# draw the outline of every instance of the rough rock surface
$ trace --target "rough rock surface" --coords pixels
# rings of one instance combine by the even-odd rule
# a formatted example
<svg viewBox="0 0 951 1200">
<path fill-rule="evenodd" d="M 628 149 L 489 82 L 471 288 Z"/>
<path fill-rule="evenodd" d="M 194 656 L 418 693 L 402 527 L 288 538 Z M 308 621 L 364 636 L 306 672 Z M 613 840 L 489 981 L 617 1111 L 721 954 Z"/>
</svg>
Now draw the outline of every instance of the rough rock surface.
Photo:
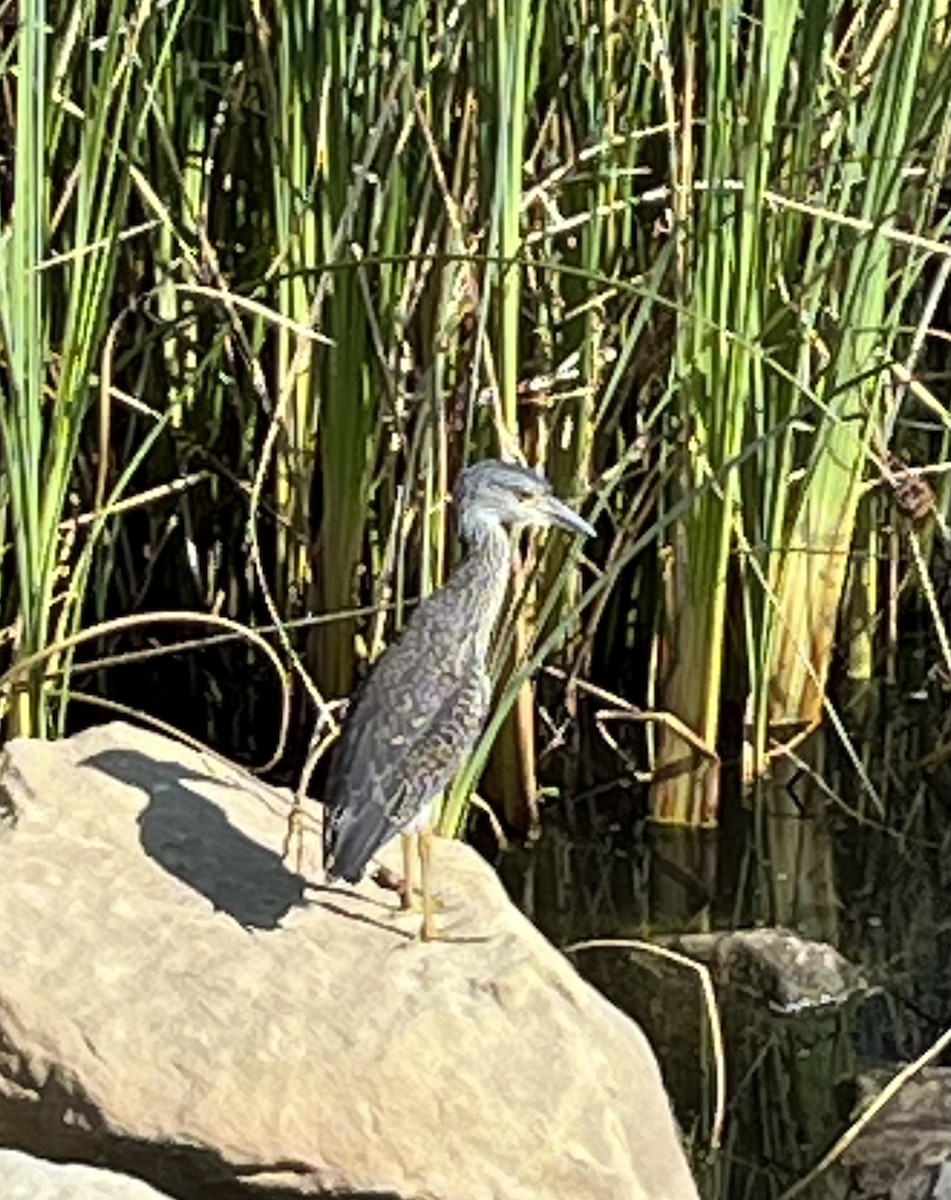
<svg viewBox="0 0 951 1200">
<path fill-rule="evenodd" d="M 683 935 L 674 943 L 681 951 L 709 964 L 714 981 L 719 989 L 734 989 L 768 1005 L 772 1011 L 793 1016 L 807 1010 L 841 1006 L 854 998 L 872 991 L 859 969 L 828 943 L 806 939 L 783 927 L 764 927 L 723 933 Z"/>
<path fill-rule="evenodd" d="M 109 1171 L 79 1164 L 58 1164 L 35 1158 L 17 1151 L 0 1149 L 0 1196 L 5 1200 L 165 1200 L 162 1194 L 142 1181 Z"/>
<path fill-rule="evenodd" d="M 848 1171 L 848 1196 L 857 1200 L 872 1200 L 886 1195 L 891 1200 L 949 1200 L 951 1196 L 951 1068 L 929 1066 L 908 1080 L 843 1155 L 843 1165 Z M 897 1065 L 860 1075 L 860 1107 L 865 1107 L 897 1073 Z"/>
<path fill-rule="evenodd" d="M 0 1141 L 50 1158 L 96 1161 L 144 1178 L 178 1197 L 282 1197 L 301 1194 L 476 1200 L 691 1198 L 696 1197 L 653 1055 L 638 1028 L 596 993 L 510 904 L 491 870 L 468 847 L 440 842 L 434 855 L 444 940 L 424 945 L 414 938 L 419 921 L 394 914 L 394 901 L 371 883 L 326 887 L 312 862 L 297 876 L 279 860 L 287 798 L 160 736 L 113 723 L 52 745 L 18 739 L 6 747 L 0 786 Z M 319 853 L 318 835 L 308 833 L 309 854 Z M 396 867 L 396 846 L 382 860 Z"/>
</svg>

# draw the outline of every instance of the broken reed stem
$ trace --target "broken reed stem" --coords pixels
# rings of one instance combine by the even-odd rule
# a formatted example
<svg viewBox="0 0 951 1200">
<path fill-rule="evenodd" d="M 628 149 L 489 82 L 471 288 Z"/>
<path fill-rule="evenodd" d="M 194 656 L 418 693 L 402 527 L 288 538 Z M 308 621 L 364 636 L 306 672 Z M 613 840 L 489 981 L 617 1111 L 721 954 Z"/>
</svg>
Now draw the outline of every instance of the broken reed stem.
<svg viewBox="0 0 951 1200">
<path fill-rule="evenodd" d="M 610 703 L 616 707 L 610 710 L 600 710 L 596 715 L 596 721 L 623 719 L 664 724 L 671 728 L 700 754 L 714 762 L 720 761 L 717 752 L 673 713 L 663 710 L 644 709 L 633 704 L 608 690 L 576 677 L 569 682 L 580 691 Z M 565 681 L 569 680 L 568 672 L 558 668 L 545 667 L 543 671 L 553 677 Z"/>
<path fill-rule="evenodd" d="M 583 940 L 563 948 L 563 952 L 567 955 L 590 949 L 629 950 L 640 951 L 661 957 L 687 967 L 696 972 L 700 980 L 710 1032 L 715 1074 L 715 1104 L 710 1139 L 710 1149 L 715 1151 L 721 1147 L 726 1105 L 726 1073 L 723 1037 L 718 1007 L 710 973 L 705 965 L 671 949 L 638 939 L 612 939 Z"/>
<path fill-rule="evenodd" d="M 96 509 L 62 520 L 59 524 L 60 533 L 70 533 L 96 522 L 104 513 L 109 516 L 146 506 L 157 500 L 176 496 L 205 481 L 214 477 L 210 470 L 203 469 L 118 500 L 113 501 L 106 505 L 97 504 Z"/>
<path fill-rule="evenodd" d="M 932 618 L 944 661 L 945 668 L 951 675 L 951 645 L 931 579 L 929 570 L 923 554 L 917 532 L 912 527 L 908 533 L 908 542 L 917 572 L 919 585 L 923 593 Z"/>
</svg>

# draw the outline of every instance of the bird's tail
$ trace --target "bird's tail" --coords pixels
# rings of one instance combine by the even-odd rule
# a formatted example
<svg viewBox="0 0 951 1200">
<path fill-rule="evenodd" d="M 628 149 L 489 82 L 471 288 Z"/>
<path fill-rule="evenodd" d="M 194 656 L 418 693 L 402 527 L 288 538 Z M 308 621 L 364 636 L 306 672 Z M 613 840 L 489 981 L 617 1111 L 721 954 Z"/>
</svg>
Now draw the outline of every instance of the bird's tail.
<svg viewBox="0 0 951 1200">
<path fill-rule="evenodd" d="M 330 813 L 325 821 L 323 843 L 324 865 L 328 879 L 342 879 L 351 884 L 359 881 L 374 853 L 398 831 L 388 820 L 384 812 L 375 806 L 366 806 L 356 813 L 339 809 Z"/>
</svg>

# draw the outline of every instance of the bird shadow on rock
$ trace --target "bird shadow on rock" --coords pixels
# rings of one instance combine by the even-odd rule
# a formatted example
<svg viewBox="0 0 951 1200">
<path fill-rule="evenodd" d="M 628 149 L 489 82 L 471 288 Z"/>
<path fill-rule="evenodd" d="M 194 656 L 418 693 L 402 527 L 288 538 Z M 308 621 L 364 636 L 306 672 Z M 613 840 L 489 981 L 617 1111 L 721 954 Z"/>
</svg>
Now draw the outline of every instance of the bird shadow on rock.
<svg viewBox="0 0 951 1200">
<path fill-rule="evenodd" d="M 213 906 L 247 929 L 275 930 L 292 907 L 306 904 L 304 877 L 287 869 L 279 855 L 248 836 L 230 822 L 225 812 L 216 804 L 188 786 L 188 782 L 208 781 L 220 787 L 231 786 L 227 781 L 192 770 L 175 761 L 156 760 L 134 749 L 101 750 L 81 762 L 145 793 L 149 801 L 137 818 L 141 846 L 147 855 L 169 873 L 206 898 Z"/>
</svg>

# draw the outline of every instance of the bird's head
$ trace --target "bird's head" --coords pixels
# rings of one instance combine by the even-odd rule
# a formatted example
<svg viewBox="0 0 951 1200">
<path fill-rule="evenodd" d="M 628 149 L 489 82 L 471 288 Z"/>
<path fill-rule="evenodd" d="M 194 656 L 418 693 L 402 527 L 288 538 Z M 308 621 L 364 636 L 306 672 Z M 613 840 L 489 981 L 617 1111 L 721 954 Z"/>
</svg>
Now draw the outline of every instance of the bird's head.
<svg viewBox="0 0 951 1200">
<path fill-rule="evenodd" d="M 554 496 L 547 480 L 524 467 L 495 460 L 485 460 L 466 467 L 457 480 L 454 498 L 459 516 L 461 534 L 467 540 L 477 539 L 480 533 L 494 526 L 510 528 L 558 526 L 576 534 L 593 537 L 596 531 L 590 524 Z"/>
</svg>

